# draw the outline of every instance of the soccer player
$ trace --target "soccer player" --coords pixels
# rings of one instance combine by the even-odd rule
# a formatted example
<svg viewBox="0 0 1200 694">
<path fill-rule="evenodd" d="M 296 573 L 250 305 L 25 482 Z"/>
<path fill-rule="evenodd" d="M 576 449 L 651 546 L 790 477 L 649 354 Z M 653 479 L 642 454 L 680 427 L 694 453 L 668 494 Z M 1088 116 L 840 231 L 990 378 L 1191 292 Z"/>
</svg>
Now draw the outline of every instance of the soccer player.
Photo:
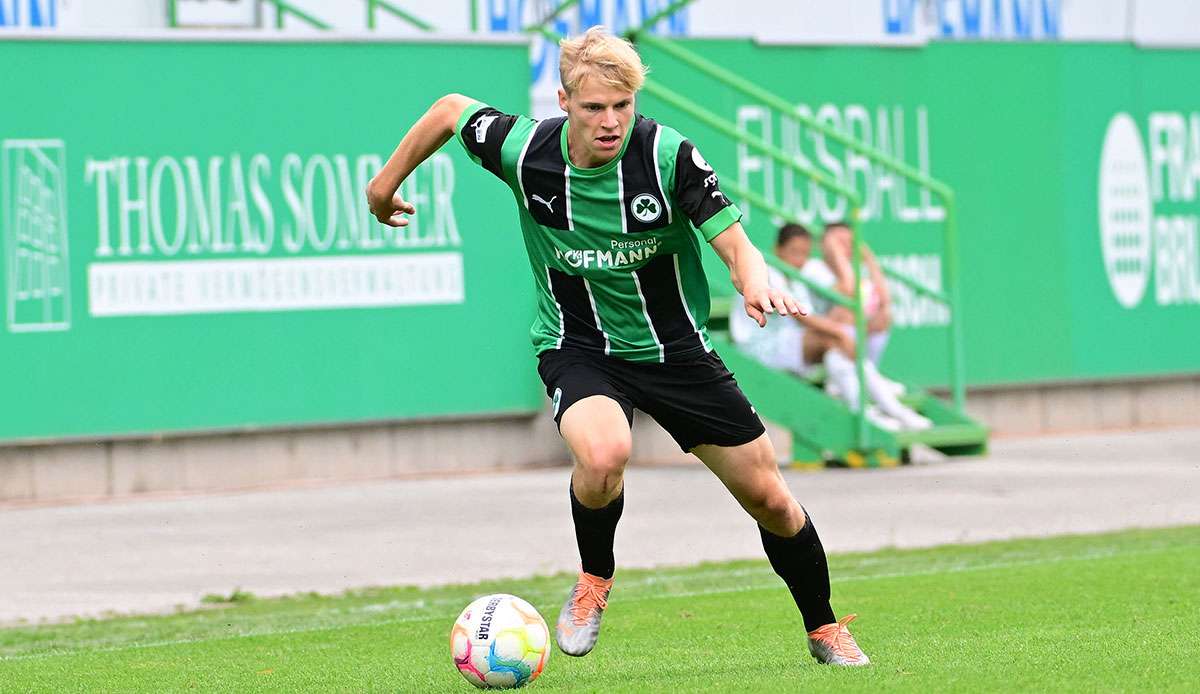
<svg viewBox="0 0 1200 694">
<path fill-rule="evenodd" d="M 869 663 L 846 627 L 853 615 L 837 621 L 830 605 L 830 586 L 825 554 L 811 520 L 786 487 L 762 423 L 713 348 L 706 331 L 710 297 L 701 263 L 701 239 L 712 247 L 729 268 L 734 287 L 746 298 L 745 311 L 762 327 L 770 314 L 795 315 L 801 311 L 790 295 L 768 287 L 766 264 L 739 224 L 740 211 L 719 189 L 717 176 L 694 145 L 673 129 L 635 113 L 635 98 L 646 72 L 633 46 L 595 26 L 579 38 L 561 42 L 559 103 L 567 116 L 539 121 L 506 113 L 456 93 L 441 97 L 410 129 L 366 190 L 370 209 L 380 222 L 403 227 L 415 208 L 396 193 L 403 179 L 453 136 L 473 159 L 513 191 L 537 294 L 537 311 L 531 334 L 557 425 L 575 460 L 569 491 L 582 570 L 569 595 L 557 622 L 556 639 L 564 653 L 582 657 L 594 647 L 614 576 L 613 539 L 623 507 L 623 471 L 630 455 L 632 415 L 635 407 L 654 417 L 684 449 L 702 459 L 757 522 L 769 562 L 788 587 L 803 617 L 811 654 L 820 662 L 860 666 Z"/>
</svg>

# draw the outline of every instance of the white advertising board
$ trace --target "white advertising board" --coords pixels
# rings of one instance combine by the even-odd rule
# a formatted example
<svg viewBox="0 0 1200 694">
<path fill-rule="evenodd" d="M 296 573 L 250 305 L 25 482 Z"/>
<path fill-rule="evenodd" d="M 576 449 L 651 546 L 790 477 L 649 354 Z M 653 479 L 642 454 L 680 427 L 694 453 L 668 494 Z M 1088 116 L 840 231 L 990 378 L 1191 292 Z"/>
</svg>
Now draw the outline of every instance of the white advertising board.
<svg viewBox="0 0 1200 694">
<path fill-rule="evenodd" d="M 770 43 L 816 44 L 914 45 L 932 41 L 1132 41 L 1148 47 L 1200 47 L 1200 0 L 697 0 L 655 28 L 658 33 L 680 36 L 751 37 Z M 443 34 L 510 34 L 519 32 L 553 12 L 561 0 L 390 0 L 376 4 L 365 0 L 287 0 L 289 6 L 338 32 L 370 31 L 387 37 L 423 34 L 422 23 Z M 135 31 L 168 26 L 167 0 L 0 0 L 0 28 Z M 281 29 L 276 29 L 278 6 L 265 0 L 176 0 L 176 21 L 182 26 L 259 27 L 263 31 L 303 36 L 321 31 L 297 13 L 283 12 Z M 570 35 L 594 24 L 604 24 L 618 32 L 637 25 L 669 4 L 669 0 L 580 0 L 552 23 L 553 30 Z M 535 82 L 544 73 L 541 65 L 556 52 L 536 44 L 532 58 Z"/>
<path fill-rule="evenodd" d="M 1131 31 L 1133 40 L 1140 45 L 1158 47 L 1193 47 L 1200 46 L 1200 3 L 1195 0 L 1137 0 L 1132 16 L 1132 24 Z"/>
<path fill-rule="evenodd" d="M 178 27 L 223 27 L 254 28 L 259 25 L 259 0 L 175 0 L 175 20 Z"/>
</svg>

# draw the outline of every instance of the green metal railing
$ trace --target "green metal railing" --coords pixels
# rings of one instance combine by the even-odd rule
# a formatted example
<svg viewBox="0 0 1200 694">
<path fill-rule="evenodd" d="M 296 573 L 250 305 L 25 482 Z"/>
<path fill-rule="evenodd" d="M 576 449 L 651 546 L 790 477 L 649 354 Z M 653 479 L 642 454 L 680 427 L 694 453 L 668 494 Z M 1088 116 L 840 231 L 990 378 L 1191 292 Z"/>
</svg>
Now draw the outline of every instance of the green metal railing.
<svg viewBox="0 0 1200 694">
<path fill-rule="evenodd" d="M 377 27 L 377 11 L 381 9 L 392 15 L 421 30 L 427 32 L 435 31 L 435 27 L 427 22 L 385 0 L 367 0 L 367 29 L 374 31 Z"/>
<path fill-rule="evenodd" d="M 283 0 L 263 0 L 267 3 L 275 6 L 276 11 L 275 16 L 275 29 L 280 30 L 284 28 L 285 23 L 287 16 L 292 16 L 313 27 L 325 31 L 330 30 L 332 27 L 328 24 Z"/>
<path fill-rule="evenodd" d="M 946 184 L 881 151 L 821 122 L 779 96 L 677 44 L 649 33 L 647 28 L 689 4 L 693 0 L 677 0 L 626 34 L 627 38 L 659 49 L 693 68 L 825 136 L 890 171 L 927 189 L 940 200 L 946 211 L 943 229 L 946 292 L 940 292 L 890 268 L 882 268 L 885 275 L 915 291 L 947 305 L 950 311 L 949 347 L 951 392 L 955 406 L 961 410 L 965 407 L 965 380 L 960 299 L 956 202 L 952 189 Z M 646 91 L 699 119 L 724 134 L 753 148 L 814 181 L 825 189 L 843 195 L 851 205 L 851 220 L 859 221 L 863 200 L 857 193 L 809 166 L 802 165 L 782 151 L 757 138 L 750 138 L 736 126 L 652 80 L 647 80 Z M 866 335 L 865 314 L 862 307 L 861 234 L 855 234 L 852 255 L 856 292 L 854 300 L 837 302 L 853 308 L 858 336 Z M 727 188 L 756 205 L 788 221 L 797 222 L 796 216 L 739 185 L 726 183 Z M 860 385 L 859 440 L 865 439 L 863 356 L 859 349 L 856 359 Z M 781 262 L 771 262 L 791 277 L 801 279 Z M 820 295 L 829 297 L 829 293 L 817 290 Z M 764 254 L 773 261 L 778 261 L 770 254 Z"/>
<path fill-rule="evenodd" d="M 566 38 L 551 29 L 547 26 L 564 12 L 574 6 L 578 4 L 578 0 L 565 0 L 561 4 L 556 7 L 550 14 L 543 18 L 538 23 L 524 28 L 522 31 L 527 34 L 539 34 L 549 41 L 556 42 Z"/>
<path fill-rule="evenodd" d="M 939 292 L 889 268 L 882 268 L 886 275 L 919 293 L 944 303 L 950 308 L 949 352 L 951 392 L 955 406 L 961 410 L 965 407 L 965 376 L 960 305 L 960 292 L 956 203 L 954 193 L 948 185 L 877 149 L 857 140 L 844 132 L 822 123 L 781 97 L 710 61 L 678 45 L 638 29 L 629 32 L 636 41 L 659 49 L 695 69 L 846 147 L 890 171 L 927 189 L 940 200 L 946 212 L 943 228 L 945 292 Z M 857 294 L 862 292 L 857 266 L 861 252 L 857 234 L 854 248 Z M 764 207 L 782 218 L 794 220 L 794 216 L 769 203 Z M 662 87 L 648 81 L 645 90 L 662 98 Z M 851 218 L 857 221 L 861 205 L 847 195 L 852 204 Z M 693 109 L 704 110 L 694 103 L 685 109 L 690 115 L 699 116 Z M 826 185 L 820 179 L 810 176 L 820 185 L 834 192 L 842 192 Z M 688 4 L 692 0 L 681 0 L 671 6 Z M 866 335 L 860 324 L 859 335 Z M 793 169 L 809 175 L 800 168 Z M 727 128 L 718 128 L 728 134 Z M 768 154 L 778 161 L 778 157 Z"/>
<path fill-rule="evenodd" d="M 564 0 L 536 24 L 525 28 L 522 32 L 529 33 L 542 33 L 547 39 L 557 41 L 562 39 L 563 37 L 548 29 L 548 25 L 563 14 L 567 10 L 577 5 L 579 0 Z"/>
<path fill-rule="evenodd" d="M 378 25 L 377 16 L 380 9 L 425 32 L 431 32 L 436 30 L 434 26 L 387 0 L 366 0 L 365 4 L 367 29 L 374 31 Z M 284 0 L 260 0 L 264 3 L 275 7 L 274 28 L 282 31 L 288 17 L 292 17 L 314 28 L 324 31 L 332 30 L 331 25 Z M 178 26 L 177 0 L 167 0 L 167 14 L 168 26 L 174 28 Z M 472 3 L 473 13 L 477 10 Z"/>
</svg>

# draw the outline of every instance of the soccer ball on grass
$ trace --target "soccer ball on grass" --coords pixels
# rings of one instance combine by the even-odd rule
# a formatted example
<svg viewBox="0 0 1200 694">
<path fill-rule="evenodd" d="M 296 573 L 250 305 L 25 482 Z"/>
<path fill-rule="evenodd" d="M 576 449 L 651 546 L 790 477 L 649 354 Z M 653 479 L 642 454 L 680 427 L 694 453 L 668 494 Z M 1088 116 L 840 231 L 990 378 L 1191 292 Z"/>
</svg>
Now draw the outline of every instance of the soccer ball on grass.
<svg viewBox="0 0 1200 694">
<path fill-rule="evenodd" d="M 550 652 L 549 631 L 543 618 L 529 603 L 515 596 L 504 594 L 495 594 L 479 598 L 466 607 L 453 626 L 450 639 L 452 657 L 459 672 L 476 687 L 488 689 L 501 689 L 522 687 L 536 679 L 544 668 Z"/>
</svg>

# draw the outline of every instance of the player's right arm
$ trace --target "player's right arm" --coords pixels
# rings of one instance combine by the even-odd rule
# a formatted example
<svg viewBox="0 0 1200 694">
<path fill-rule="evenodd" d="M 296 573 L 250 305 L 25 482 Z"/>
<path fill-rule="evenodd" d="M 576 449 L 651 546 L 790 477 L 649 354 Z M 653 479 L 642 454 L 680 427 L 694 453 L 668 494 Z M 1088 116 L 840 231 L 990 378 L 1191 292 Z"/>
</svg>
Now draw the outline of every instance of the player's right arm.
<svg viewBox="0 0 1200 694">
<path fill-rule="evenodd" d="M 456 126 L 463 113 L 477 101 L 460 94 L 449 94 L 438 99 L 416 123 L 407 132 L 385 165 L 368 184 L 366 194 L 371 213 L 382 223 L 401 228 L 409 223 L 405 215 L 415 213 L 415 208 L 411 203 L 404 201 L 398 192 L 399 187 L 415 168 L 440 148 L 454 135 Z"/>
</svg>

